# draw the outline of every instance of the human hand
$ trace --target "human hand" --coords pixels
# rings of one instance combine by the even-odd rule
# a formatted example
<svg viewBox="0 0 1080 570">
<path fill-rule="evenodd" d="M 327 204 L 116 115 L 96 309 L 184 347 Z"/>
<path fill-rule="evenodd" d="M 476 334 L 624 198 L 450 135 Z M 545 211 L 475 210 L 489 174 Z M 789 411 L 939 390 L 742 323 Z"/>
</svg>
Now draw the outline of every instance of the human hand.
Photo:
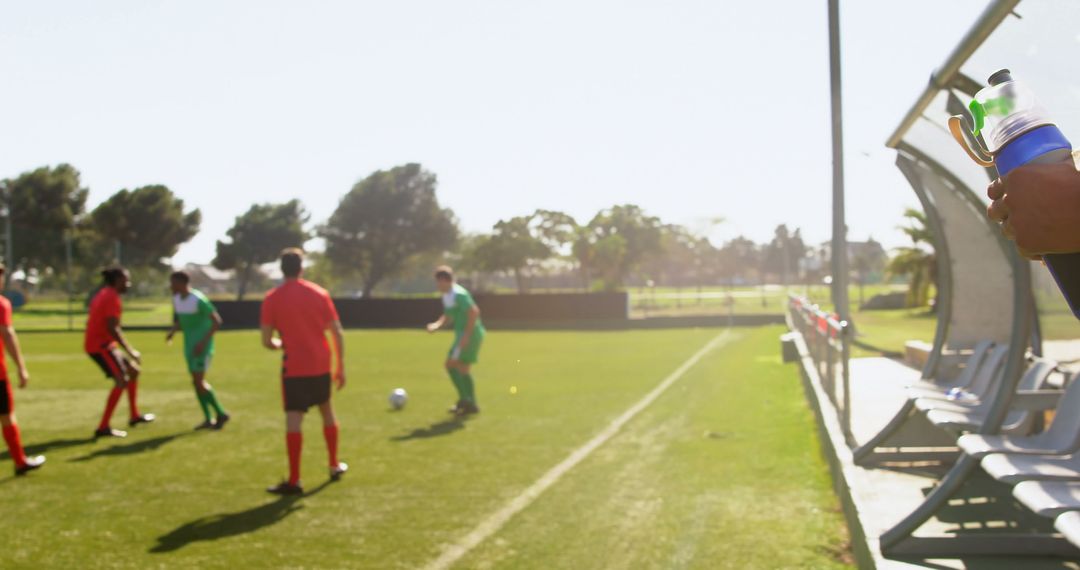
<svg viewBox="0 0 1080 570">
<path fill-rule="evenodd" d="M 432 333 L 436 332 L 440 327 L 440 326 L 438 322 L 427 323 L 426 328 L 427 332 Z"/>
<path fill-rule="evenodd" d="M 19 378 L 19 385 L 20 389 L 26 388 L 30 377 L 28 370 L 23 366 L 18 370 Z"/>
<path fill-rule="evenodd" d="M 992 201 L 986 213 L 993 220 L 1001 224 L 1003 234 L 1015 242 L 1021 254 L 1031 259 L 1040 259 L 1043 254 L 1080 252 L 1080 173 L 1072 161 L 1058 163 L 1022 166 L 1012 171 L 1003 179 L 999 179 L 988 185 L 987 194 Z"/>
</svg>

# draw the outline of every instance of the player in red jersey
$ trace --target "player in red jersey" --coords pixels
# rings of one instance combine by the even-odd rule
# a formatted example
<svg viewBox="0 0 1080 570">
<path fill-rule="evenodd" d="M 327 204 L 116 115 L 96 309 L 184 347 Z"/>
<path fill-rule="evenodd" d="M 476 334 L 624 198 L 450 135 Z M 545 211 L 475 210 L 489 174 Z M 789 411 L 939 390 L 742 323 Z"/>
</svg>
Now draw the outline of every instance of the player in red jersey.
<svg viewBox="0 0 1080 570">
<path fill-rule="evenodd" d="M 14 400 L 4 354 L 4 348 L 10 354 L 18 369 L 19 387 L 25 389 L 30 377 L 23 358 L 20 347 L 12 322 L 12 304 L 4 297 L 0 296 L 0 338 L 3 342 L 0 346 L 0 425 L 9 453 L 15 464 L 15 475 L 20 476 L 40 467 L 45 463 L 45 456 L 27 457 L 21 442 L 21 435 L 14 411 Z M 0 264 L 0 279 L 5 271 L 4 266 Z"/>
<path fill-rule="evenodd" d="M 102 271 L 103 285 L 91 301 L 84 339 L 84 350 L 115 384 L 109 395 L 103 416 L 94 436 L 126 437 L 127 432 L 111 429 L 110 422 L 113 412 L 123 393 L 127 390 L 130 412 L 128 424 L 133 427 L 141 423 L 149 423 L 155 420 L 154 414 L 140 414 L 137 405 L 137 391 L 141 360 L 140 353 L 131 346 L 123 334 L 120 323 L 122 308 L 120 296 L 131 287 L 129 271 L 118 266 Z"/>
<path fill-rule="evenodd" d="M 300 481 L 300 464 L 302 444 L 301 426 L 304 415 L 311 406 L 317 406 L 322 416 L 324 435 L 328 451 L 331 480 L 337 480 L 349 469 L 346 463 L 338 461 L 338 425 L 331 402 L 331 352 L 326 337 L 327 330 L 332 334 L 336 356 L 333 379 L 339 391 L 345 386 L 343 331 L 336 309 L 328 293 L 317 285 L 301 278 L 303 253 L 299 248 L 289 248 L 282 252 L 280 263 L 285 279 L 283 284 L 267 293 L 261 308 L 262 343 L 267 349 L 284 351 L 282 366 L 282 389 L 286 419 L 286 438 L 289 467 L 288 480 L 268 489 L 272 494 L 293 495 L 304 493 Z M 276 330 L 280 338 L 273 336 Z"/>
</svg>

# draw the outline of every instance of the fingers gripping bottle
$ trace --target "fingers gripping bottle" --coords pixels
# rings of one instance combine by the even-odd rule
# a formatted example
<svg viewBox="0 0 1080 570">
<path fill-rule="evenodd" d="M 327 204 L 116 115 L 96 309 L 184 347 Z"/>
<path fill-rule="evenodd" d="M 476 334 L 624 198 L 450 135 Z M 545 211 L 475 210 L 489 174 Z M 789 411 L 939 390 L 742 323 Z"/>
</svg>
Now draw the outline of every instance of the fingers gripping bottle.
<svg viewBox="0 0 1080 570">
<path fill-rule="evenodd" d="M 949 128 L 953 136 L 975 162 L 984 167 L 996 166 L 999 177 L 1004 178 L 1011 170 L 1026 164 L 1044 164 L 1073 160 L 1071 145 L 1040 104 L 1033 93 L 1026 85 L 1013 79 L 1009 70 L 1001 69 L 988 78 L 989 86 L 979 91 L 969 106 L 974 127 L 965 133 L 963 116 L 954 116 L 949 119 Z M 1080 253 L 1044 255 L 1044 260 L 1074 315 L 1080 319 Z M 980 133 L 985 133 L 986 147 L 978 140 Z"/>
</svg>

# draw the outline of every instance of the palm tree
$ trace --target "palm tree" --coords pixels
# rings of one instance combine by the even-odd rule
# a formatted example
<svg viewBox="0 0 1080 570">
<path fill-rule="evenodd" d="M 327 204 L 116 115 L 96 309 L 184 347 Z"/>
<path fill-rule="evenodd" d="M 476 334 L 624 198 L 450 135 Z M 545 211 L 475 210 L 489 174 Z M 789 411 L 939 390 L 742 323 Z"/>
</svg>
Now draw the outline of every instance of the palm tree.
<svg viewBox="0 0 1080 570">
<path fill-rule="evenodd" d="M 936 255 L 934 251 L 934 236 L 927 224 L 926 214 L 910 207 L 903 212 L 908 224 L 899 227 L 911 240 L 911 245 L 894 249 L 895 254 L 889 261 L 885 271 L 891 276 L 906 276 L 908 280 L 907 305 L 913 307 L 924 306 L 929 302 L 930 285 L 937 286 L 937 272 Z"/>
</svg>

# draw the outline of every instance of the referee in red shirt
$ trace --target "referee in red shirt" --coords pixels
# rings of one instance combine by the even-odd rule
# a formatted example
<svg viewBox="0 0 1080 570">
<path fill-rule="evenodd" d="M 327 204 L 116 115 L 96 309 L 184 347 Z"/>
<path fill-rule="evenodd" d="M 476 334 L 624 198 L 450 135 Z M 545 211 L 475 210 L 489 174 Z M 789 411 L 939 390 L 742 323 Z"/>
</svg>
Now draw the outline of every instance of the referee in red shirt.
<svg viewBox="0 0 1080 570">
<path fill-rule="evenodd" d="M 301 278 L 303 251 L 298 248 L 288 248 L 281 253 L 280 266 L 285 279 L 283 284 L 267 293 L 261 308 L 262 343 L 267 349 L 284 351 L 282 366 L 282 389 L 286 419 L 286 440 L 289 465 L 289 479 L 267 490 L 271 493 L 283 495 L 303 494 L 300 478 L 302 439 L 301 427 L 304 415 L 310 407 L 317 406 L 323 419 L 323 429 L 329 456 L 330 480 L 337 480 L 349 469 L 346 463 L 337 460 L 338 425 L 331 403 L 331 355 L 325 332 L 330 331 L 333 338 L 336 363 L 333 379 L 339 391 L 345 386 L 343 330 L 331 297 L 322 287 Z M 280 338 L 273 336 L 276 330 Z"/>
</svg>

